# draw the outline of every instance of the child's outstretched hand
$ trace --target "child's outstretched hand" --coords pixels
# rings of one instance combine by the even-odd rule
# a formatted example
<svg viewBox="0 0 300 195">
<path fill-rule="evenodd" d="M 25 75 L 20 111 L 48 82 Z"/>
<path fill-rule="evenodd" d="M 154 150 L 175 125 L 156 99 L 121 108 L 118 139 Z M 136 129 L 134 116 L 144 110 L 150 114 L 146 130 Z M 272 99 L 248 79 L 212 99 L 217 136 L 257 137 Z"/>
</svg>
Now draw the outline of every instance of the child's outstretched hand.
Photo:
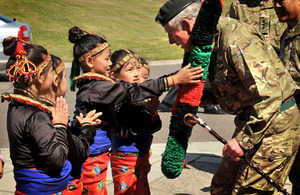
<svg viewBox="0 0 300 195">
<path fill-rule="evenodd" d="M 68 104 L 66 102 L 65 98 L 61 97 L 57 97 L 56 102 L 56 104 L 54 108 L 52 108 L 52 113 L 53 117 L 52 124 L 61 123 L 67 125 L 68 123 L 69 116 L 68 109 Z"/>
<path fill-rule="evenodd" d="M 96 113 L 96 110 L 92 110 L 94 111 L 90 111 L 86 116 L 87 117 L 83 117 L 83 115 L 81 112 L 78 117 L 77 115 L 76 118 L 79 124 L 81 125 L 85 123 L 87 123 L 93 125 L 99 125 L 101 122 L 101 120 L 97 118 L 102 115 L 102 112 L 100 112 Z"/>
<path fill-rule="evenodd" d="M 182 84 L 197 83 L 201 81 L 200 78 L 203 76 L 202 72 L 204 71 L 202 67 L 190 68 L 190 64 L 184 67 L 178 72 L 173 76 L 176 84 Z"/>
</svg>

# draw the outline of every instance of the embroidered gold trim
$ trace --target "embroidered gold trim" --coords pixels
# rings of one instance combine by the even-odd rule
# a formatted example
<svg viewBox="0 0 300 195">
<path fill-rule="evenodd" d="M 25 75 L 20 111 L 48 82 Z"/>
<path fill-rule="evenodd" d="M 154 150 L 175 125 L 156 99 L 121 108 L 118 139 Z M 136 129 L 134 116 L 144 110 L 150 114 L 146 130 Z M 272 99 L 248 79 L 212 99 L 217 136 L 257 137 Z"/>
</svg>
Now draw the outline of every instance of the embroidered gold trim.
<svg viewBox="0 0 300 195">
<path fill-rule="evenodd" d="M 117 70 L 126 63 L 129 59 L 133 57 L 133 55 L 129 54 L 125 56 L 122 60 L 118 62 L 119 63 L 115 65 L 111 70 L 111 72 L 115 72 Z"/>
<path fill-rule="evenodd" d="M 47 103 L 53 107 L 55 107 L 55 103 L 50 100 L 40 96 L 38 97 L 40 102 L 41 102 L 47 106 L 49 107 L 51 107 L 45 104 Z M 46 103 L 43 103 L 44 102 Z"/>
<path fill-rule="evenodd" d="M 171 75 L 171 78 L 174 84 L 174 86 L 177 86 L 177 83 L 175 82 L 174 75 Z"/>
<path fill-rule="evenodd" d="M 139 62 L 140 64 L 141 62 L 141 61 L 139 57 L 135 54 L 134 54 L 127 50 L 123 50 L 126 51 L 128 53 L 125 57 L 118 62 L 111 70 L 111 72 L 115 72 L 116 71 L 123 66 L 126 62 L 132 58 L 136 58 Z M 132 61 L 133 66 L 134 65 L 135 65 L 134 63 L 136 62 L 134 61 Z"/>
<path fill-rule="evenodd" d="M 93 126 L 92 123 L 88 122 L 85 122 L 81 124 L 81 128 L 83 128 L 85 126 Z"/>
<path fill-rule="evenodd" d="M 46 68 L 50 61 L 51 61 L 51 58 L 48 52 L 47 55 L 43 62 L 37 66 L 37 70 L 40 71 L 41 71 Z"/>
<path fill-rule="evenodd" d="M 59 124 L 54 124 L 52 125 L 56 128 L 60 128 L 67 129 L 67 125 Z"/>
<path fill-rule="evenodd" d="M 102 51 L 108 47 L 110 45 L 106 42 L 104 43 L 100 45 L 99 45 L 93 49 L 84 54 L 80 57 L 78 59 L 79 62 L 83 62 L 87 57 L 90 57 Z"/>
<path fill-rule="evenodd" d="M 8 101 L 10 101 L 15 102 L 13 101 L 18 100 L 19 102 L 24 104 L 27 103 L 32 106 L 35 106 L 41 110 L 42 110 L 48 113 L 52 114 L 51 109 L 51 108 L 40 102 L 33 99 L 29 97 L 27 97 L 23 95 L 17 94 L 11 94 L 5 93 L 1 95 L 2 98 Z M 23 102 L 19 101 L 22 100 Z"/>
<path fill-rule="evenodd" d="M 109 81 L 113 83 L 114 83 L 116 82 L 112 79 L 103 75 L 96 73 L 86 73 L 82 74 L 74 78 L 73 81 L 74 83 L 78 81 L 79 80 L 87 78 L 95 79 L 100 78 L 98 79 Z"/>
<path fill-rule="evenodd" d="M 38 101 L 38 98 L 33 94 L 29 91 L 19 88 L 15 88 L 15 91 L 18 91 L 26 94 L 31 98 L 37 101 Z"/>
<path fill-rule="evenodd" d="M 65 69 L 65 65 L 63 61 L 61 61 L 61 63 L 52 71 L 52 75 L 54 76 L 58 75 Z"/>
<path fill-rule="evenodd" d="M 150 70 L 150 66 L 147 64 L 142 64 L 142 66 L 149 70 Z"/>
</svg>

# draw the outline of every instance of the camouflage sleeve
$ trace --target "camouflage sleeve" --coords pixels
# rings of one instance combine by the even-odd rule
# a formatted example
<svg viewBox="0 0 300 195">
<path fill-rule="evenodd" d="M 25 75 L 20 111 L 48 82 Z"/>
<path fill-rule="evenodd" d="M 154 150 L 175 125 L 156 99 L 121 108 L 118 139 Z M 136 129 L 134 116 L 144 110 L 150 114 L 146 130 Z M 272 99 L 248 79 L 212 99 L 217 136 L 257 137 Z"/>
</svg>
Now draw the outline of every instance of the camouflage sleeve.
<svg viewBox="0 0 300 195">
<path fill-rule="evenodd" d="M 236 139 L 241 146 L 245 149 L 249 149 L 253 148 L 255 144 L 259 143 L 263 138 L 265 133 L 271 122 L 274 115 L 280 108 L 283 99 L 282 95 L 283 91 L 281 88 L 281 84 L 277 75 L 279 75 L 272 66 L 283 66 L 275 63 L 279 62 L 273 59 L 266 47 L 264 47 L 262 41 L 258 39 L 251 39 L 252 44 L 241 39 L 234 45 L 228 46 L 228 58 L 229 62 L 235 71 L 240 81 L 235 85 L 243 85 L 241 86 L 237 86 L 242 88 L 245 94 L 239 93 L 240 104 L 244 104 L 246 103 L 250 105 L 244 105 L 244 112 L 247 113 L 247 118 L 243 126 L 241 126 L 241 131 L 236 135 Z M 246 111 L 245 108 L 249 108 Z"/>
</svg>

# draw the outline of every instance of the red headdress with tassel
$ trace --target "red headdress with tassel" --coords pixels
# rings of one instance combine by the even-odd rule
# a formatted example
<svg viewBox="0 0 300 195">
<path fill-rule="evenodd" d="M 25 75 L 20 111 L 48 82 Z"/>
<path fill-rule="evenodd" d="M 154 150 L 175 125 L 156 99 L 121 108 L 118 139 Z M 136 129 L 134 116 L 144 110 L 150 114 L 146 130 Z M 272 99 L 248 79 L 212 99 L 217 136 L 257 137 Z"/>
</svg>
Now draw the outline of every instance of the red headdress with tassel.
<svg viewBox="0 0 300 195">
<path fill-rule="evenodd" d="M 7 39 L 6 37 L 6 41 L 11 41 L 9 40 L 16 39 L 17 41 L 17 45 L 15 51 L 11 56 L 16 58 L 16 62 L 7 70 L 7 76 L 9 77 L 9 81 L 14 81 L 12 82 L 18 81 L 19 83 L 20 79 L 24 79 L 25 81 L 34 76 L 39 71 L 43 70 L 48 65 L 51 60 L 51 58 L 48 52 L 46 57 L 43 62 L 37 65 L 27 59 L 27 53 L 24 48 L 23 44 L 31 45 L 35 45 L 19 39 L 16 37 L 8 37 Z"/>
</svg>

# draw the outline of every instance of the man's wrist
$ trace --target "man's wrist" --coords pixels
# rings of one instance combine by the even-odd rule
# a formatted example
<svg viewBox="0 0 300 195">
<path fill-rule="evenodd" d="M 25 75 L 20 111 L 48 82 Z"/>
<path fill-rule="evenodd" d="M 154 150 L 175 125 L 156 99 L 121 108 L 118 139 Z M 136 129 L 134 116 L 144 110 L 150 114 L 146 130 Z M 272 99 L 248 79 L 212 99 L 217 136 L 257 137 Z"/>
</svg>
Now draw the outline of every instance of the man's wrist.
<svg viewBox="0 0 300 195">
<path fill-rule="evenodd" d="M 238 133 L 235 138 L 238 143 L 242 148 L 245 152 L 245 150 L 249 150 L 253 148 L 254 147 L 253 138 L 252 138 L 249 136 L 243 133 L 245 132 L 242 131 Z"/>
</svg>

